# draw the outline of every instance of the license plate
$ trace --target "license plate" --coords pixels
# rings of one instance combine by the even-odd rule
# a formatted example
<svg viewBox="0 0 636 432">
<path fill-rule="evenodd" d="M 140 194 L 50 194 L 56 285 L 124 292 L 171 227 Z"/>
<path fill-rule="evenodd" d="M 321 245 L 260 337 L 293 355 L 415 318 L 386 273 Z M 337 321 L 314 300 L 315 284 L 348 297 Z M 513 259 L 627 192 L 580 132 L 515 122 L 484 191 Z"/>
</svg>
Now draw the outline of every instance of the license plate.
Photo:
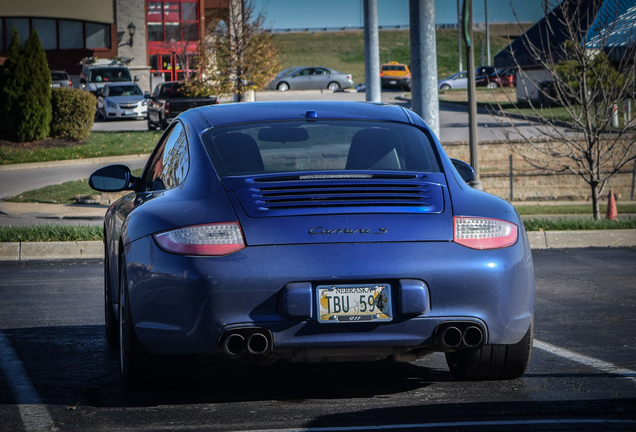
<svg viewBox="0 0 636 432">
<path fill-rule="evenodd" d="M 60 84 L 58 83 L 52 83 L 51 87 L 55 88 L 59 88 L 60 86 Z"/>
<path fill-rule="evenodd" d="M 125 110 L 124 113 L 124 115 L 129 116 L 135 115 L 135 112 L 130 110 Z"/>
<path fill-rule="evenodd" d="M 319 322 L 328 323 L 370 322 L 391 321 L 391 288 L 389 284 L 357 284 L 353 285 L 322 285 L 317 287 L 318 318 Z"/>
<path fill-rule="evenodd" d="M 391 80 L 390 83 L 392 85 L 396 85 L 397 83 L 397 81 L 395 80 Z"/>
</svg>

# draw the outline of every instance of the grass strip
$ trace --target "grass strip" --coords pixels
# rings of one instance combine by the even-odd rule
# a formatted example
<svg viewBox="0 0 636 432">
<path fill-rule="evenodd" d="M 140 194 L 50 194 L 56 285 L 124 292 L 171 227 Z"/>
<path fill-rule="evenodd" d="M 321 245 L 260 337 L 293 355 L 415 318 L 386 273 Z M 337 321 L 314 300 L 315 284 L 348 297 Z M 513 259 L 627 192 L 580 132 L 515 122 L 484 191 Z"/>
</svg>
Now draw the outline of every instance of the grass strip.
<svg viewBox="0 0 636 432">
<path fill-rule="evenodd" d="M 553 219 L 545 219 L 532 218 L 524 220 L 524 224 L 527 231 L 578 231 L 599 230 L 622 229 L 636 229 L 636 219 L 618 220 L 608 220 L 604 219 L 598 220 L 579 218 L 581 219 L 565 219 L 561 218 Z"/>
<path fill-rule="evenodd" d="M 103 229 L 101 226 L 57 225 L 34 225 L 32 226 L 0 226 L 0 242 L 47 242 L 70 241 L 98 241 L 103 239 Z"/>
<path fill-rule="evenodd" d="M 59 147 L 50 140 L 45 140 L 33 146 L 27 144 L 21 145 L 16 143 L 0 146 L 0 165 L 77 159 L 150 153 L 156 144 L 162 131 L 129 131 L 127 132 L 92 132 L 86 142 L 66 142 Z"/>
</svg>

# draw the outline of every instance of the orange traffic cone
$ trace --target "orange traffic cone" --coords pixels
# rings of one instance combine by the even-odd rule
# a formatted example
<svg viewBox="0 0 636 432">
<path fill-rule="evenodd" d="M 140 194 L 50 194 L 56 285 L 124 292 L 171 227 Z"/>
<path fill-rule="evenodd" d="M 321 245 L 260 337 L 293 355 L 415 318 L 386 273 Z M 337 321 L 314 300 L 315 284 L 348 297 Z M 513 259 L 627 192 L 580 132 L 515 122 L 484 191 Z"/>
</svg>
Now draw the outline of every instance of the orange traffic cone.
<svg viewBox="0 0 636 432">
<path fill-rule="evenodd" d="M 614 195 L 612 190 L 610 190 L 608 203 L 607 210 L 605 218 L 607 219 L 616 220 L 618 219 L 616 204 Z"/>
</svg>

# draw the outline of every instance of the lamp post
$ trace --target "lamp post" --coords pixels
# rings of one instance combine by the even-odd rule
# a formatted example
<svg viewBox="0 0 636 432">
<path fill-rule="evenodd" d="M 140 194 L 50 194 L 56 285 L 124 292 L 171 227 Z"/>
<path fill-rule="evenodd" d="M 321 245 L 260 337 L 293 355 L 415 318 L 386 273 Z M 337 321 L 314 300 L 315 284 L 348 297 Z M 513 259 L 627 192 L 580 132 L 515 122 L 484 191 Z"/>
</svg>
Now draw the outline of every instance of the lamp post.
<svg viewBox="0 0 636 432">
<path fill-rule="evenodd" d="M 133 44 L 133 37 L 135 33 L 136 29 L 136 27 L 132 21 L 127 27 L 129 35 L 130 35 L 129 44 L 132 48 Z"/>
</svg>

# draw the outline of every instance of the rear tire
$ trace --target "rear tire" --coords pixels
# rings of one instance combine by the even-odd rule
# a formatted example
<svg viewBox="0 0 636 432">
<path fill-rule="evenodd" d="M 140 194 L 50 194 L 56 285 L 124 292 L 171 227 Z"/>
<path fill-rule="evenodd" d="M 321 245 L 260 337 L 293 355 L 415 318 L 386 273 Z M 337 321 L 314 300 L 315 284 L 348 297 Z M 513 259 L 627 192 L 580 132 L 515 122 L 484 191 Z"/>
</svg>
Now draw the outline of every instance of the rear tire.
<svg viewBox="0 0 636 432">
<path fill-rule="evenodd" d="M 335 82 L 330 82 L 328 85 L 328 90 L 332 91 L 336 91 L 341 89 L 341 87 L 339 83 Z"/>
<path fill-rule="evenodd" d="M 519 378 L 524 374 L 530 360 L 533 340 L 533 322 L 531 322 L 529 329 L 518 343 L 507 345 L 485 345 L 476 349 L 467 349 L 446 353 L 446 361 L 453 376 L 460 380 L 505 380 Z"/>
<path fill-rule="evenodd" d="M 498 87 L 498 84 L 494 82 L 489 82 L 486 87 L 490 89 L 494 89 Z"/>
<path fill-rule="evenodd" d="M 151 121 L 149 116 L 148 115 L 147 122 L 147 127 L 149 131 L 153 131 L 157 129 L 157 126 L 152 122 Z"/>
<path fill-rule="evenodd" d="M 105 307 L 105 337 L 108 345 L 112 348 L 117 348 L 119 341 L 119 335 L 118 322 L 114 312 L 114 307 L 112 301 L 112 284 L 109 273 L 109 268 L 108 251 L 106 250 L 104 262 L 104 285 Z"/>
<path fill-rule="evenodd" d="M 127 285 L 127 280 L 125 260 L 120 267 L 119 302 L 119 330 L 120 364 L 121 378 L 123 387 L 127 390 L 141 390 L 147 387 L 151 384 L 151 379 L 154 373 L 155 363 L 155 359 L 143 347 L 137 337 L 132 318 Z"/>
</svg>

